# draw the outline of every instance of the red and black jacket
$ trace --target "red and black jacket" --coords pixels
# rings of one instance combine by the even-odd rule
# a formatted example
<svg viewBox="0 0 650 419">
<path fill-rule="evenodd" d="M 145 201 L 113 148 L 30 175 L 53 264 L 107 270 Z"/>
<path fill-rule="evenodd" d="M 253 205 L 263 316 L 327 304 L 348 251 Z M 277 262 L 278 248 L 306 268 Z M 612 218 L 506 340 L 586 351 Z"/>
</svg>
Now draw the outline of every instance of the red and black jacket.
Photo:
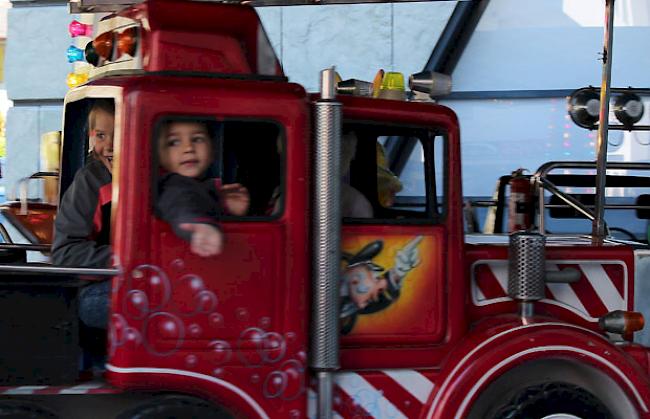
<svg viewBox="0 0 650 419">
<path fill-rule="evenodd" d="M 65 193 L 61 201 L 55 222 L 55 231 L 52 249 L 52 260 L 54 264 L 65 266 L 102 268 L 108 267 L 111 259 L 110 238 L 110 219 L 112 188 L 111 190 L 112 175 L 100 160 L 91 160 L 87 165 L 77 172 L 73 181 Z"/>
</svg>

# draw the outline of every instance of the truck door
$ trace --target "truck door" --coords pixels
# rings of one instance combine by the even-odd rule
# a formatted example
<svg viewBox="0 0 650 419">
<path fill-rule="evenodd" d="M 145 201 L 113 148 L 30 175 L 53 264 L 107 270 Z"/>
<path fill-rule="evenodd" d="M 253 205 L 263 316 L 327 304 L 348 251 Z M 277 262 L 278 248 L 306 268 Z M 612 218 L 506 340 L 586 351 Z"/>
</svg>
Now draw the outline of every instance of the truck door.
<svg viewBox="0 0 650 419">
<path fill-rule="evenodd" d="M 446 185 L 447 162 L 445 158 L 447 132 L 441 127 L 416 125 L 408 123 L 396 124 L 376 121 L 358 122 L 348 119 L 343 128 L 342 143 L 342 208 L 343 216 L 341 302 L 342 364 L 344 369 L 367 368 L 405 368 L 432 365 L 431 350 L 442 343 L 448 330 L 445 319 L 447 307 L 446 260 L 448 241 Z"/>
<path fill-rule="evenodd" d="M 127 386 L 142 385 L 142 381 L 130 381 L 134 370 L 157 376 L 146 381 L 174 389 L 200 391 L 230 406 L 238 406 L 249 417 L 276 412 L 289 418 L 288 411 L 302 408 L 302 396 L 305 391 L 305 359 L 308 318 L 290 313 L 306 311 L 308 259 L 307 236 L 307 106 L 303 90 L 291 85 L 281 88 L 275 84 L 247 82 L 255 94 L 243 91 L 241 82 L 212 79 L 197 87 L 192 80 L 183 85 L 172 78 L 169 83 L 159 79 L 154 92 L 138 93 L 133 108 L 128 150 L 136 156 L 144 150 L 151 154 L 131 160 L 120 174 L 120 188 L 142 190 L 126 194 L 120 206 L 118 226 L 120 259 L 125 268 L 123 287 L 114 299 L 114 331 L 127 328 L 137 334 L 136 345 L 127 346 L 128 339 L 114 338 L 114 376 Z M 219 222 L 225 238 L 223 252 L 216 256 L 202 257 L 192 253 L 190 243 L 177 235 L 156 209 L 159 180 L 169 171 L 162 165 L 158 147 L 165 126 L 175 122 L 206 124 L 209 129 L 214 159 L 201 182 L 210 182 L 221 192 L 234 182 L 245 186 L 250 194 L 250 205 L 243 213 L 228 207 L 224 193 L 218 193 L 222 212 Z M 160 367 L 168 368 L 170 373 L 160 374 Z M 180 207 L 189 202 L 178 201 Z"/>
</svg>

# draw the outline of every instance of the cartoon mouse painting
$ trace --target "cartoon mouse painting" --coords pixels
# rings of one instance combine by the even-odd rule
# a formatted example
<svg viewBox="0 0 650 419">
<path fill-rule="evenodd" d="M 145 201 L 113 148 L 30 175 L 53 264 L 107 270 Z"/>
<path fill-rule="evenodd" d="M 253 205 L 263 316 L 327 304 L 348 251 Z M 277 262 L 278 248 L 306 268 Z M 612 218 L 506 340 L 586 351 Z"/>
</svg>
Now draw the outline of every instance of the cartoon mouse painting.
<svg viewBox="0 0 650 419">
<path fill-rule="evenodd" d="M 343 253 L 342 257 L 347 263 L 342 275 L 340 291 L 341 295 L 341 308 L 340 317 L 342 334 L 348 334 L 353 329 L 358 315 L 374 313 L 384 309 L 389 306 L 399 298 L 401 287 L 403 286 L 406 275 L 420 263 L 418 246 L 422 240 L 422 236 L 417 236 L 397 251 L 393 267 L 388 270 L 372 261 L 383 249 L 384 244 L 382 240 L 377 240 L 368 244 L 355 254 Z"/>
</svg>

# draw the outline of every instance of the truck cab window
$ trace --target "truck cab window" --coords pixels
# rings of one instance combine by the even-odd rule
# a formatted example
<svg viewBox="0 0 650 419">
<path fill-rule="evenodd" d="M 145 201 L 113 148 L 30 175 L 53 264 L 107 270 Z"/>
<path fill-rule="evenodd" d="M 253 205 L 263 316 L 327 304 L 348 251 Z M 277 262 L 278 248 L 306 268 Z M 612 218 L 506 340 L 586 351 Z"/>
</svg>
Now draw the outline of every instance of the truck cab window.
<svg viewBox="0 0 650 419">
<path fill-rule="evenodd" d="M 349 124 L 344 127 L 342 151 L 342 209 L 344 220 L 348 223 L 383 220 L 397 222 L 412 220 L 435 219 L 440 216 L 444 208 L 443 183 L 444 170 L 443 157 L 444 137 L 423 129 L 392 127 L 384 127 L 369 125 Z M 358 211 L 350 211 L 348 188 L 359 192 L 360 197 L 355 197 L 354 207 Z M 364 201 L 370 207 L 367 211 L 359 213 L 358 209 L 365 206 Z"/>
<path fill-rule="evenodd" d="M 230 120 L 219 120 L 202 116 L 184 116 L 168 116 L 158 121 L 154 134 L 154 145 L 155 159 L 160 167 L 160 173 L 165 174 L 171 171 L 203 181 L 211 179 L 216 182 L 221 208 L 221 219 L 249 219 L 266 218 L 278 215 L 282 209 L 281 178 L 281 155 L 283 139 L 279 126 L 273 122 Z M 189 144 L 196 139 L 191 132 L 187 133 L 190 143 L 184 144 L 183 132 L 176 127 L 183 127 L 200 131 L 203 126 L 208 142 L 209 162 L 202 166 L 195 146 Z M 233 188 L 241 192 L 233 194 Z M 175 152 L 174 147 L 181 147 Z"/>
</svg>

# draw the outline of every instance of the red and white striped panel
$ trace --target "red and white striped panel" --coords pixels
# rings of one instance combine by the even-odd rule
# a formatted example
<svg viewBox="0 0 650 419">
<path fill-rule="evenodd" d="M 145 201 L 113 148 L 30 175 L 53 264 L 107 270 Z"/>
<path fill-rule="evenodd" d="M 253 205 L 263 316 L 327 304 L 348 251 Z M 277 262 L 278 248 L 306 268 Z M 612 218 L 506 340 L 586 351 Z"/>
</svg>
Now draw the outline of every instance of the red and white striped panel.
<svg viewBox="0 0 650 419">
<path fill-rule="evenodd" d="M 597 322 L 599 317 L 613 310 L 628 310 L 628 293 L 627 268 L 624 262 L 607 260 L 551 260 L 546 262 L 546 270 L 555 271 L 571 267 L 577 269 L 581 274 L 580 280 L 571 284 L 546 284 L 546 298 L 542 302 L 558 306 L 569 310 L 589 321 Z M 507 295 L 508 269 L 508 260 L 481 260 L 474 263 L 471 272 L 471 290 L 473 303 L 477 306 L 483 306 L 511 300 Z"/>
<path fill-rule="evenodd" d="M 419 416 L 435 386 L 431 380 L 421 373 L 414 370 L 383 370 L 356 373 L 346 372 L 336 374 L 335 381 L 333 410 L 335 418 L 382 418 L 405 419 Z M 316 418 L 316 394 L 309 389 L 309 418 Z"/>
<path fill-rule="evenodd" d="M 20 386 L 0 386 L 0 395 L 64 395 L 87 394 L 111 394 L 120 393 L 121 391 L 109 385 L 106 382 L 96 381 L 89 382 L 72 386 L 50 386 L 42 385 Z"/>
</svg>

